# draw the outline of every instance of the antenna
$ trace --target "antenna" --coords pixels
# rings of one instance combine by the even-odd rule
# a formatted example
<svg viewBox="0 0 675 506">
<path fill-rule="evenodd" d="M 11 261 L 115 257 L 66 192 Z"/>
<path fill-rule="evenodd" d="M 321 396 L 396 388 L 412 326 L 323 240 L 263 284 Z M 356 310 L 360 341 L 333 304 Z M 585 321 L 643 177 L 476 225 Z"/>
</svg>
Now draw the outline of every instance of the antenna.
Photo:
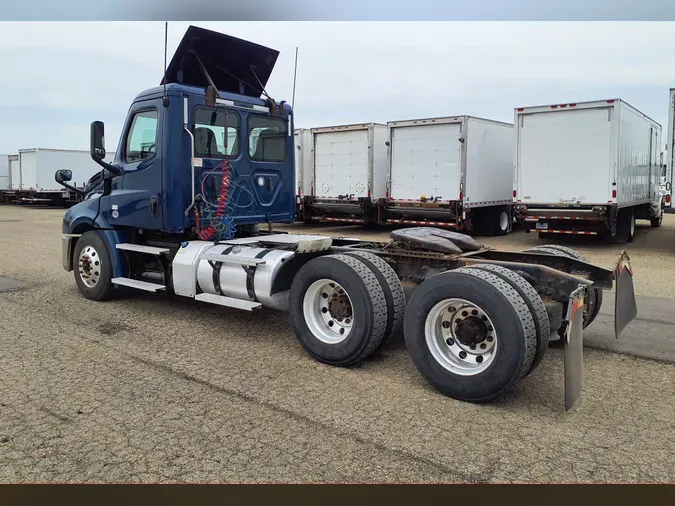
<svg viewBox="0 0 675 506">
<path fill-rule="evenodd" d="M 164 52 L 164 77 L 163 81 L 164 89 L 163 106 L 168 108 L 169 100 L 167 94 L 166 88 L 167 82 L 166 84 L 167 78 L 166 76 L 167 72 L 167 57 L 168 35 L 168 22 L 165 22 L 165 29 Z"/>
<path fill-rule="evenodd" d="M 298 51 L 298 47 L 296 47 L 295 61 L 294 78 L 293 84 L 292 101 L 292 108 L 294 108 L 294 104 L 296 87 L 297 71 Z"/>
</svg>

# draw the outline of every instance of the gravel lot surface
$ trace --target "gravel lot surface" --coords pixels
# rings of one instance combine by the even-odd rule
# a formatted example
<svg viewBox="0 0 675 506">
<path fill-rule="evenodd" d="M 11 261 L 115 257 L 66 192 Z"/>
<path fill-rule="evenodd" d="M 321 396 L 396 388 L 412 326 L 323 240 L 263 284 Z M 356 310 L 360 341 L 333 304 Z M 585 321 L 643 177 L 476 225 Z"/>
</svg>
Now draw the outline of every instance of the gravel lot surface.
<svg viewBox="0 0 675 506">
<path fill-rule="evenodd" d="M 635 242 L 627 246 L 634 268 L 640 318 L 627 327 L 620 344 L 608 338 L 611 328 L 611 296 L 597 321 L 587 331 L 582 398 L 571 412 L 563 413 L 562 350 L 551 348 L 539 368 L 501 401 L 486 406 L 463 403 L 438 395 L 417 372 L 401 341 L 393 342 L 381 354 L 355 368 L 328 368 L 310 359 L 293 336 L 287 314 L 268 310 L 252 313 L 141 293 L 102 303 L 89 302 L 79 294 L 72 275 L 60 267 L 60 224 L 63 210 L 0 207 L 0 276 L 12 281 L 0 281 L 0 482 L 98 482 L 437 481 L 542 482 L 675 481 L 675 215 L 667 215 L 660 230 L 639 225 Z M 611 267 L 622 248 L 591 241 L 568 243 L 602 266 Z M 479 238 L 488 245 L 517 251 L 540 243 L 536 236 L 518 232 L 502 238 Z M 291 227 L 336 235 L 387 236 L 353 227 Z"/>
</svg>

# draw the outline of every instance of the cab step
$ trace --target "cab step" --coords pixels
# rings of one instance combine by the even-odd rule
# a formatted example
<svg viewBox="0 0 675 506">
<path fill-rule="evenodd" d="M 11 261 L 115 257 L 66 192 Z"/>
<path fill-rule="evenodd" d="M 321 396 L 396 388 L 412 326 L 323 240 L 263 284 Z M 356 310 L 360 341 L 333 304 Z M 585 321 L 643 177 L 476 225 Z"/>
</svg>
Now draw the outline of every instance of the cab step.
<svg viewBox="0 0 675 506">
<path fill-rule="evenodd" d="M 154 283 L 147 282 L 134 279 L 121 277 L 112 278 L 111 282 L 116 285 L 129 287 L 137 289 L 156 293 L 165 290 L 167 286 Z"/>
<path fill-rule="evenodd" d="M 262 304 L 256 302 L 238 299 L 230 297 L 211 294 L 209 293 L 203 293 L 195 296 L 195 300 L 228 307 L 251 311 L 261 308 Z"/>
<path fill-rule="evenodd" d="M 241 265 L 256 266 L 265 264 L 265 260 L 253 258 L 244 257 L 233 255 L 226 255 L 214 253 L 205 253 L 199 258 L 204 260 L 211 261 Z"/>
<path fill-rule="evenodd" d="M 148 254 L 157 255 L 165 254 L 170 252 L 170 248 L 162 248 L 143 245 L 134 244 L 130 243 L 120 243 L 116 245 L 116 249 L 123 250 L 144 253 Z"/>
</svg>

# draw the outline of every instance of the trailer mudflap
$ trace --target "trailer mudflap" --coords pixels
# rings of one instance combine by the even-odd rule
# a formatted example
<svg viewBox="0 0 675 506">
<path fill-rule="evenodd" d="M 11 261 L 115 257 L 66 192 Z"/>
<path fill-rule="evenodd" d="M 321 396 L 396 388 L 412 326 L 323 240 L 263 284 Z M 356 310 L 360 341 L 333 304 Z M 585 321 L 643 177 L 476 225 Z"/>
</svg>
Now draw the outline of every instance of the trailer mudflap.
<svg viewBox="0 0 675 506">
<path fill-rule="evenodd" d="M 587 288 L 582 284 L 575 291 L 571 293 L 568 306 L 567 325 L 564 340 L 564 374 L 565 396 L 565 410 L 569 411 L 581 394 L 582 384 L 583 349 L 583 316 L 585 305 L 585 296 Z"/>
<path fill-rule="evenodd" d="M 618 339 L 620 335 L 625 328 L 637 315 L 637 307 L 635 298 L 632 269 L 627 252 L 623 251 L 614 269 L 615 287 L 615 337 Z"/>
</svg>

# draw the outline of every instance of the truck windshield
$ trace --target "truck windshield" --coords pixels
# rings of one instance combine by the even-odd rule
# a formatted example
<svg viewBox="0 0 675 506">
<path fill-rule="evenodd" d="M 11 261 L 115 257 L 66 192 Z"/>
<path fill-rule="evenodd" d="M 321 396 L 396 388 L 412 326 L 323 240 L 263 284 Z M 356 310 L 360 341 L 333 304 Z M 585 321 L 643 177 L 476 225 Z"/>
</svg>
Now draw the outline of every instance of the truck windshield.
<svg viewBox="0 0 675 506">
<path fill-rule="evenodd" d="M 250 159 L 255 161 L 272 162 L 284 162 L 286 158 L 286 147 L 287 125 L 286 121 L 282 119 L 258 115 L 251 115 L 248 119 L 248 132 L 249 154 Z"/>
<path fill-rule="evenodd" d="M 213 158 L 236 157 L 240 151 L 239 135 L 240 129 L 240 117 L 238 113 L 231 111 L 226 111 L 208 107 L 196 107 L 194 115 L 195 156 L 202 158 Z"/>
</svg>

